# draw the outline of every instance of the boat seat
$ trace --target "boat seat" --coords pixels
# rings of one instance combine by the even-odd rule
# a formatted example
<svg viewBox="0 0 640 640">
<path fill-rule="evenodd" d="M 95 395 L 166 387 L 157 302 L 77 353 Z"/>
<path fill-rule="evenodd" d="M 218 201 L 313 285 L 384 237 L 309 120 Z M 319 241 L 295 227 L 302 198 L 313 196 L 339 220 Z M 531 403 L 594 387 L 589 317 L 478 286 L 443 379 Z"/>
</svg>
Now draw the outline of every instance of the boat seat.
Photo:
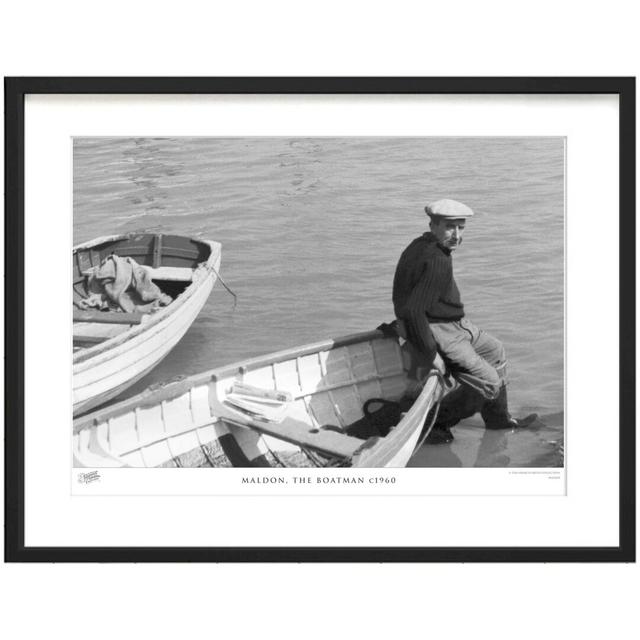
<svg viewBox="0 0 640 640">
<path fill-rule="evenodd" d="M 143 315 L 138 313 L 130 314 L 117 312 L 87 311 L 74 310 L 73 321 L 73 346 L 87 348 L 104 342 L 127 331 L 130 327 L 140 324 L 143 320 Z"/>
<path fill-rule="evenodd" d="M 142 323 L 146 315 L 138 312 L 131 313 L 119 312 L 113 312 L 82 310 L 74 310 L 73 315 L 73 323 L 120 324 L 136 325 Z"/>
<path fill-rule="evenodd" d="M 172 281 L 189 282 L 193 281 L 194 270 L 187 267 L 153 267 L 143 266 L 149 273 L 152 280 Z"/>
<path fill-rule="evenodd" d="M 162 267 L 153 267 L 145 265 L 140 265 L 148 272 L 152 280 L 189 282 L 193 281 L 194 269 L 187 267 L 172 267 L 166 266 Z M 91 269 L 83 271 L 82 275 L 86 277 L 92 275 L 95 271 L 95 267 Z"/>
<path fill-rule="evenodd" d="M 274 437 L 302 447 L 306 447 L 327 455 L 342 458 L 349 458 L 362 447 L 364 440 L 334 431 L 310 427 L 309 424 L 292 416 L 286 416 L 281 423 L 273 423 L 254 420 L 250 421 L 250 428 L 265 435 Z M 223 420 L 228 421 L 226 415 Z M 240 423 L 238 426 L 245 426 Z"/>
<path fill-rule="evenodd" d="M 306 447 L 333 457 L 344 458 L 350 458 L 363 444 L 363 440 L 352 436 L 329 429 L 319 428 L 309 424 L 308 415 L 300 402 L 287 403 L 285 413 L 277 422 L 264 420 L 258 416 L 254 418 L 225 402 L 217 405 L 217 410 L 211 412 L 218 415 L 222 420 L 236 426 L 249 428 L 265 435 L 274 437 L 302 447 Z"/>
<path fill-rule="evenodd" d="M 106 341 L 110 339 L 111 336 L 106 336 L 84 335 L 74 333 L 73 338 L 73 342 L 74 346 L 83 345 L 92 345 L 99 344 Z"/>
<path fill-rule="evenodd" d="M 100 344 L 129 330 L 130 324 L 111 324 L 89 323 L 74 323 L 73 332 L 73 341 L 74 345 L 81 345 L 85 347 L 96 344 Z"/>
</svg>

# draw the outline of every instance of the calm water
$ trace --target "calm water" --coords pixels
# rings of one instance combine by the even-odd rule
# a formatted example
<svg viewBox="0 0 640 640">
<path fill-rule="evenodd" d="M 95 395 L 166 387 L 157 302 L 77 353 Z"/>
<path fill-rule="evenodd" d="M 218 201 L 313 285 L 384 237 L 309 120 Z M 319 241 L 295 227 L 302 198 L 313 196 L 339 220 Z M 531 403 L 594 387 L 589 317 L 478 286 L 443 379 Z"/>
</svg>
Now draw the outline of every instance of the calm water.
<svg viewBox="0 0 640 640">
<path fill-rule="evenodd" d="M 223 244 L 221 276 L 237 296 L 237 306 L 219 283 L 187 335 L 160 365 L 124 395 L 136 393 L 153 383 L 287 347 L 369 329 L 392 319 L 391 288 L 396 261 L 405 246 L 428 227 L 423 208 L 427 201 L 448 197 L 468 203 L 478 215 L 468 224 L 463 245 L 454 255 L 454 269 L 469 319 L 504 341 L 509 359 L 511 412 L 538 411 L 546 426 L 527 433 L 487 433 L 476 418 L 455 429 L 456 439 L 451 446 L 425 447 L 413 460 L 418 465 L 547 466 L 563 464 L 564 142 L 557 138 L 82 138 L 74 143 L 74 244 L 102 235 L 140 230 L 172 232 L 215 240 Z"/>
</svg>

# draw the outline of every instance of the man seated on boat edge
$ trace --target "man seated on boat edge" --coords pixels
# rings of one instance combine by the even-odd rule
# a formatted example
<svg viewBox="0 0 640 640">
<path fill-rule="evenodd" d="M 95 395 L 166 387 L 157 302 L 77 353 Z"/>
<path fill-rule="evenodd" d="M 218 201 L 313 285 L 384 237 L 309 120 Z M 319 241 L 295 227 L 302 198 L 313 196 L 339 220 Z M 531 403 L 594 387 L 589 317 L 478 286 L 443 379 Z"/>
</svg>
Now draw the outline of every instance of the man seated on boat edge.
<svg viewBox="0 0 640 640">
<path fill-rule="evenodd" d="M 448 443 L 454 439 L 450 428 L 479 411 L 488 429 L 512 429 L 530 426 L 538 418 L 535 413 L 518 420 L 510 415 L 507 402 L 506 355 L 503 345 L 499 340 L 477 327 L 466 318 L 460 294 L 453 275 L 452 254 L 461 244 L 466 221 L 475 214 L 466 204 L 450 199 L 443 199 L 428 204 L 424 209 L 430 220 L 430 230 L 412 241 L 402 253 L 395 271 L 392 297 L 396 316 L 404 326 L 409 343 L 432 363 L 438 351 L 459 385 L 442 400 L 436 424 L 425 441 L 430 444 Z"/>
</svg>

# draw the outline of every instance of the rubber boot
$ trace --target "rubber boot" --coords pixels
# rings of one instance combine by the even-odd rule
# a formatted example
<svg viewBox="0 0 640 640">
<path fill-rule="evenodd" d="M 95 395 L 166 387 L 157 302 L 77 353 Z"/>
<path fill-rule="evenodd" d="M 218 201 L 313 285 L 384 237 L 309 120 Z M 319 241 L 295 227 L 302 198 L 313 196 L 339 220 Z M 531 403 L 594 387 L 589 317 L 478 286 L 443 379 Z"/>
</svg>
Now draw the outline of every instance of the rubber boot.
<svg viewBox="0 0 640 640">
<path fill-rule="evenodd" d="M 429 435 L 424 442 L 427 444 L 445 444 L 451 442 L 454 438 L 451 428 L 457 424 L 463 419 L 472 416 L 482 408 L 483 399 L 480 393 L 466 385 L 462 384 L 446 396 L 441 402 L 437 420 Z"/>
<path fill-rule="evenodd" d="M 534 413 L 520 419 L 513 418 L 508 411 L 507 391 L 505 385 L 503 385 L 496 399 L 490 401 L 486 401 L 481 411 L 481 415 L 484 420 L 487 429 L 512 429 L 528 427 L 538 419 L 538 415 Z"/>
</svg>

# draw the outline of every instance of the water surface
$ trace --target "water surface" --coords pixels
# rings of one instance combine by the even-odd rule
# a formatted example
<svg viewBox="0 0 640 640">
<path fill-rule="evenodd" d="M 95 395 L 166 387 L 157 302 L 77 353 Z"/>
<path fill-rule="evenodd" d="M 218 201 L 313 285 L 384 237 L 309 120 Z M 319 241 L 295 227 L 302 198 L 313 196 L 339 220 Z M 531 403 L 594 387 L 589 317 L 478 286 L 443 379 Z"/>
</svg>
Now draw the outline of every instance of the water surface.
<svg viewBox="0 0 640 640">
<path fill-rule="evenodd" d="M 102 235 L 141 230 L 189 235 L 219 241 L 223 246 L 221 276 L 237 296 L 237 306 L 219 283 L 190 331 L 164 361 L 121 397 L 128 397 L 154 383 L 280 349 L 372 328 L 392 319 L 391 289 L 394 270 L 400 253 L 411 240 L 427 230 L 426 202 L 446 197 L 462 200 L 478 214 L 467 225 L 463 244 L 454 255 L 454 269 L 468 318 L 503 341 L 509 358 L 511 409 L 516 414 L 537 410 L 546 425 L 528 433 L 486 433 L 477 417 L 456 428 L 453 445 L 423 447 L 412 464 L 436 466 L 561 466 L 563 441 L 564 219 L 564 139 L 553 138 L 79 138 L 74 141 L 74 244 Z"/>
</svg>

